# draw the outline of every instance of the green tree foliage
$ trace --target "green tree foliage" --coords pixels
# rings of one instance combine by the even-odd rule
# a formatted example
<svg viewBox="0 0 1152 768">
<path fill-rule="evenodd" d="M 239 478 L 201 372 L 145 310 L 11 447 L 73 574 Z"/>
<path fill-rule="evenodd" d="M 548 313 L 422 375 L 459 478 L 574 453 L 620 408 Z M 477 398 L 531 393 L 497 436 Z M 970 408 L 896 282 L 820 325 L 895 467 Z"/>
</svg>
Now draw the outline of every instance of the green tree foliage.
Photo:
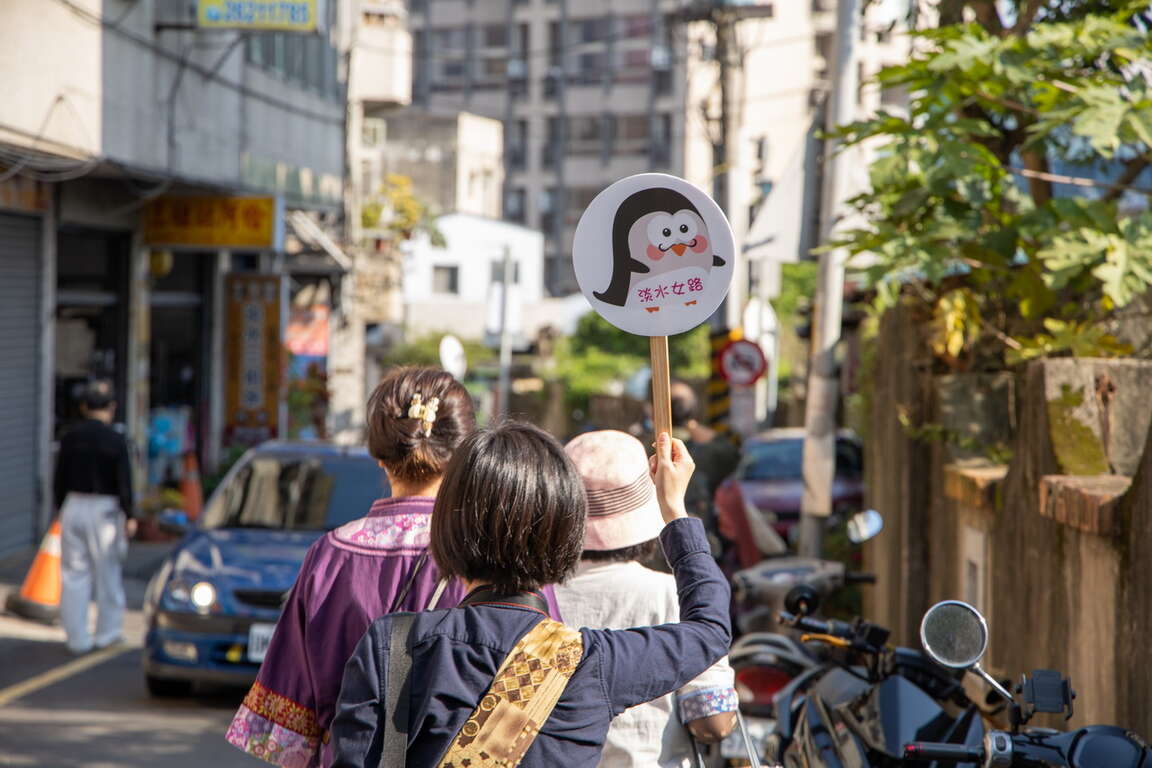
<svg viewBox="0 0 1152 768">
<path fill-rule="evenodd" d="M 941 19 L 975 18 L 978 23 L 956 24 L 917 33 L 915 53 L 907 64 L 886 69 L 878 76 L 881 86 L 909 93 L 907 116 L 885 112 L 837 131 L 847 145 L 867 142 L 880 150 L 870 169 L 871 188 L 851 202 L 866 223 L 841 235 L 838 244 L 875 259 L 870 272 L 883 306 L 902 291 L 915 294 L 932 308 L 932 345 L 939 359 L 954 369 L 1003 365 L 1043 354 L 1116 355 L 1131 352 L 1106 330 L 1118 310 L 1145 293 L 1152 282 L 1152 214 L 1148 210 L 1148 192 L 1132 186 L 1152 161 L 1152 43 L 1147 32 L 1148 3 L 1019 0 L 1002 17 L 997 4 L 986 0 L 941 0 Z"/>
<path fill-rule="evenodd" d="M 377 195 L 365 202 L 361 209 L 361 224 L 366 229 L 384 229 L 394 240 L 407 240 L 418 234 L 428 234 L 434 247 L 445 247 L 445 238 L 436 225 L 435 216 L 430 206 L 414 193 L 412 181 L 409 177 L 398 174 L 388 174 Z"/>
<path fill-rule="evenodd" d="M 397 366 L 406 365 L 417 366 L 440 367 L 439 345 L 444 332 L 433 332 L 410 338 L 390 348 L 380 361 L 385 366 Z M 461 340 L 470 371 L 478 367 L 495 361 L 498 354 L 477 340 Z"/>
<path fill-rule="evenodd" d="M 575 334 L 561 339 L 557 347 L 555 372 L 565 383 L 569 399 L 578 402 L 591 395 L 606 393 L 611 382 L 622 382 L 650 363 L 649 338 L 627 333 L 616 328 L 594 312 L 589 312 L 579 319 Z M 703 378 L 709 374 L 710 350 L 707 326 L 702 325 L 686 333 L 669 337 L 669 364 L 673 377 L 687 379 Z"/>
</svg>

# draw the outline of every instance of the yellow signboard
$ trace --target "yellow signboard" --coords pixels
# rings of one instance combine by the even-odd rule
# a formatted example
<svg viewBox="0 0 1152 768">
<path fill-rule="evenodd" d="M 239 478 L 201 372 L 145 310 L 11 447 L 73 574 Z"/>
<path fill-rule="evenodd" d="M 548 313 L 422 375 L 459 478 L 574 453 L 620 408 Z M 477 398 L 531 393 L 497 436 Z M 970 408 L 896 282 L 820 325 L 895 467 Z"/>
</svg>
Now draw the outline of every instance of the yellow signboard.
<svg viewBox="0 0 1152 768">
<path fill-rule="evenodd" d="M 225 283 L 226 321 L 226 443 L 233 445 L 251 445 L 281 435 L 284 372 L 286 360 L 283 341 L 282 294 L 282 277 L 278 275 L 235 273 L 227 276 Z"/>
<path fill-rule="evenodd" d="M 317 27 L 317 0 L 198 0 L 198 24 L 204 28 L 226 28 L 255 30 L 314 31 Z"/>
<path fill-rule="evenodd" d="M 0 182 L 0 209 L 8 209 L 31 213 L 43 213 L 49 209 L 50 195 L 47 185 L 40 182 L 17 175 L 7 178 Z M 0 172 L 7 170 L 0 166 Z"/>
<path fill-rule="evenodd" d="M 282 243 L 282 220 L 276 198 L 268 197 L 173 197 L 160 197 L 151 202 L 145 211 L 144 224 L 145 243 L 156 246 L 182 246 L 280 250 Z"/>
</svg>

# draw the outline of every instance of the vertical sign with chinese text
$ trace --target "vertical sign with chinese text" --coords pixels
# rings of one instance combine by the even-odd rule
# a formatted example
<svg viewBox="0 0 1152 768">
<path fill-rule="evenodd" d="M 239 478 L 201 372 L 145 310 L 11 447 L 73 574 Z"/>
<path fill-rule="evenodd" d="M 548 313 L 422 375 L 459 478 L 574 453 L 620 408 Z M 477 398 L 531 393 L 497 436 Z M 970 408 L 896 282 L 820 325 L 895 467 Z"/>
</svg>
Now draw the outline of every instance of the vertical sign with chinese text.
<svg viewBox="0 0 1152 768">
<path fill-rule="evenodd" d="M 280 436 L 284 359 L 282 312 L 282 277 L 274 274 L 228 274 L 225 284 L 227 313 L 226 358 L 226 433 L 231 444 L 249 445 Z"/>
</svg>

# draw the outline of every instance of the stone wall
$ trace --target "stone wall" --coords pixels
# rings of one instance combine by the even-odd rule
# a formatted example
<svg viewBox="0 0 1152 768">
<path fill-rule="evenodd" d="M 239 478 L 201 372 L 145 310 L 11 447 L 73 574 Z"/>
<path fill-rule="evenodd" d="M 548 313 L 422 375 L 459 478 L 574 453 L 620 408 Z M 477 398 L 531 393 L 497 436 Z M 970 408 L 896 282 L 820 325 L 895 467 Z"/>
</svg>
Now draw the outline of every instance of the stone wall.
<svg viewBox="0 0 1152 768">
<path fill-rule="evenodd" d="M 959 598 L 975 603 L 988 616 L 991 638 L 987 667 L 998 675 L 1014 678 L 1035 668 L 1054 668 L 1071 677 L 1078 694 L 1074 723 L 1111 722 L 1152 735 L 1152 642 L 1152 583 L 1146 564 L 1152 560 L 1152 403 L 1152 361 L 1059 359 L 1032 363 L 1019 375 L 1011 402 L 1015 421 L 1010 464 L 1001 465 L 942 446 L 939 431 L 910 440 L 932 459 L 910 478 L 906 469 L 885 468 L 882 459 L 895 435 L 880 433 L 869 440 L 872 504 L 885 513 L 889 528 L 867 551 L 868 564 L 882 574 L 868 615 L 882 622 L 897 614 L 896 641 L 915 642 L 912 614 L 938 599 Z M 916 520 L 902 514 L 891 515 L 879 504 L 903 486 L 913 498 L 932 499 L 926 519 Z M 954 408 L 940 408 L 941 387 L 928 386 L 929 396 L 918 403 L 922 413 L 945 422 Z M 923 585 L 921 601 L 882 611 L 911 593 L 902 583 L 913 579 Z M 898 456 L 911 450 L 897 440 Z"/>
</svg>

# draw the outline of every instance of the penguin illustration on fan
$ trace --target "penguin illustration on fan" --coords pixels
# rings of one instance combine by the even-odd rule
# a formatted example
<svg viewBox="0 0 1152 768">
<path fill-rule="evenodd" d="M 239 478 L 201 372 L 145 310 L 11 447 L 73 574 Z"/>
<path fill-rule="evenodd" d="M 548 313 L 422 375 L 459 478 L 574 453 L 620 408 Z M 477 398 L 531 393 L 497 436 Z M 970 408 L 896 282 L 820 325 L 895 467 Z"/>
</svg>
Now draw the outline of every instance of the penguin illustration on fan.
<svg viewBox="0 0 1152 768">
<path fill-rule="evenodd" d="M 608 288 L 592 293 L 600 301 L 617 306 L 642 308 L 648 312 L 658 312 L 664 307 L 696 305 L 705 289 L 712 269 L 726 265 L 724 259 L 712 252 L 713 242 L 703 218 L 689 199 L 676 190 L 660 187 L 641 190 L 627 197 L 619 206 L 614 216 L 611 235 L 613 270 Z"/>
</svg>

